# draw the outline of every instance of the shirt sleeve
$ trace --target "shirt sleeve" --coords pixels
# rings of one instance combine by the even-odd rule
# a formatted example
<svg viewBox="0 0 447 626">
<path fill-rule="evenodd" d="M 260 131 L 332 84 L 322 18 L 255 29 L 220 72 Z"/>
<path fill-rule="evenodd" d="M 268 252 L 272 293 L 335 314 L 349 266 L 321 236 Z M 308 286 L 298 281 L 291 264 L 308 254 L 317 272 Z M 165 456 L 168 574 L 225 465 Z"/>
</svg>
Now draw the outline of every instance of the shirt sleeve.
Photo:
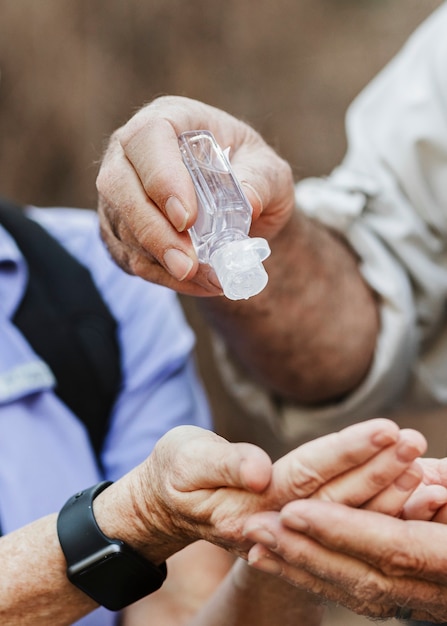
<svg viewBox="0 0 447 626">
<path fill-rule="evenodd" d="M 447 204 L 447 5 L 443 4 L 410 38 L 402 50 L 354 101 L 347 114 L 348 151 L 344 160 L 329 177 L 303 180 L 296 187 L 297 206 L 308 215 L 322 222 L 344 236 L 359 256 L 361 273 L 377 295 L 380 303 L 381 329 L 372 366 L 362 385 L 340 403 L 318 409 L 276 403 L 265 395 L 261 404 L 265 415 L 283 437 L 290 439 L 322 432 L 390 409 L 416 384 L 415 379 L 423 380 L 426 395 L 434 394 L 434 385 L 424 373 L 424 360 L 433 348 L 434 340 L 439 346 L 439 335 L 444 317 L 447 291 L 447 256 L 446 252 Z M 228 368 L 224 375 L 236 388 L 242 402 L 245 395 L 264 393 L 246 381 L 240 382 Z M 442 381 L 443 395 L 447 394 L 447 381 Z"/>
</svg>

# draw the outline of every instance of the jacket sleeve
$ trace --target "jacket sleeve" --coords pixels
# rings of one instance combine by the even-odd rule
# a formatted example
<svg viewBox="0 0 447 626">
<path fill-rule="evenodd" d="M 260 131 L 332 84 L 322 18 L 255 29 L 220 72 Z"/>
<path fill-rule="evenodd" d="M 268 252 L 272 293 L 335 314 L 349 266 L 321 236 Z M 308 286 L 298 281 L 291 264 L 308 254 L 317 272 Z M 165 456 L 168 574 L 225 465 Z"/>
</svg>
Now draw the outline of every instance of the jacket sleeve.
<svg viewBox="0 0 447 626">
<path fill-rule="evenodd" d="M 443 358 L 439 353 L 447 290 L 446 232 L 447 228 L 447 30 L 447 5 L 443 4 L 412 36 L 402 50 L 352 103 L 347 115 L 348 150 L 344 161 L 328 177 L 303 180 L 295 188 L 298 209 L 340 233 L 358 253 L 361 273 L 376 293 L 380 304 L 381 328 L 373 364 L 367 377 L 359 388 L 340 403 L 317 410 L 275 403 L 264 397 L 265 413 L 284 438 L 293 439 L 312 436 L 390 409 L 409 392 L 423 403 L 430 397 L 438 400 L 447 395 L 447 380 L 436 380 L 431 376 L 436 352 L 436 367 Z M 447 351 L 443 370 L 447 370 Z"/>
</svg>

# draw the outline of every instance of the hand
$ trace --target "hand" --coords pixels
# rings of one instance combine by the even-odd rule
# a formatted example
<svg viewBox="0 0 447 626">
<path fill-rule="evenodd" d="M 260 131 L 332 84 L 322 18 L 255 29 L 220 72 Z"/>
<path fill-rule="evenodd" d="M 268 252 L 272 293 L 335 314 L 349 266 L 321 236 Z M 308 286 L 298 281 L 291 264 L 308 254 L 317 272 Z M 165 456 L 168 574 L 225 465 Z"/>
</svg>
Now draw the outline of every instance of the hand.
<svg viewBox="0 0 447 626">
<path fill-rule="evenodd" d="M 301 446 L 272 465 L 266 454 L 256 446 L 241 443 L 231 444 L 214 433 L 194 427 L 180 427 L 172 430 L 159 441 L 149 459 L 139 467 L 137 489 L 133 480 L 132 501 L 138 505 L 137 520 L 143 520 L 142 545 L 149 542 L 144 538 L 156 526 L 158 541 L 173 552 L 198 539 L 205 539 L 244 556 L 253 542 L 243 535 L 244 523 L 256 511 L 279 511 L 283 505 L 297 498 L 330 498 L 351 504 L 373 506 L 377 500 L 384 506 L 401 508 L 406 499 L 420 481 L 421 473 L 412 463 L 425 449 L 425 439 L 415 431 L 400 431 L 395 423 L 381 418 L 358 424 Z"/>
<path fill-rule="evenodd" d="M 245 536 L 255 542 L 248 555 L 249 563 L 256 568 L 279 576 L 295 585 L 328 599 L 343 604 L 352 610 L 370 616 L 391 617 L 395 615 L 398 606 L 403 606 L 405 589 L 402 584 L 401 595 L 395 594 L 381 604 L 379 600 L 385 583 L 393 584 L 367 565 L 379 549 L 384 524 L 388 524 L 389 517 L 375 512 L 400 515 L 422 478 L 424 461 L 410 462 L 425 451 L 424 439 L 415 431 L 402 430 L 395 444 L 385 448 L 364 465 L 354 463 L 351 471 L 327 482 L 306 501 L 300 500 L 286 504 L 280 512 L 260 512 L 250 517 L 245 524 Z M 355 455 L 355 443 L 359 433 L 358 424 L 339 433 L 352 443 L 345 449 Z M 365 564 L 360 557 L 355 561 L 358 536 L 362 537 L 358 543 L 368 554 Z M 338 442 L 334 441 L 327 451 L 339 450 Z M 350 505 L 342 507 L 319 501 L 323 500 Z M 376 532 L 374 546 L 370 549 L 370 534 Z M 351 507 L 363 507 L 362 517 Z M 439 473 L 432 472 L 432 479 L 439 482 Z M 385 545 L 391 553 L 392 541 L 387 542 L 385 537 Z M 405 553 L 405 542 L 402 542 L 402 550 L 396 557 Z M 404 527 L 405 541 L 410 542 Z M 371 578 L 374 582 L 369 589 L 368 582 Z M 426 468 L 423 480 L 428 481 Z M 382 491 L 378 487 L 379 481 L 383 486 Z M 437 503 L 445 504 L 445 498 Z M 313 533 L 314 525 L 319 533 Z M 386 564 L 382 572 L 388 572 Z M 333 518 L 328 519 L 327 510 Z"/>
<path fill-rule="evenodd" d="M 286 225 L 294 206 L 294 193 L 292 173 L 289 165 L 277 155 L 251 127 L 224 112 L 200 102 L 181 97 L 163 97 L 157 99 L 142 109 L 126 124 L 112 135 L 97 178 L 98 208 L 103 238 L 113 257 L 123 269 L 153 282 L 163 284 L 180 292 L 200 296 L 221 294 L 221 288 L 208 266 L 199 265 L 187 229 L 195 222 L 197 211 L 195 193 L 192 182 L 181 158 L 177 137 L 186 130 L 209 129 L 223 148 L 231 147 L 230 158 L 234 169 L 253 207 L 252 235 L 271 239 Z"/>
<path fill-rule="evenodd" d="M 447 541 L 447 527 L 432 522 L 406 521 L 378 513 L 314 499 L 290 503 L 283 508 L 280 515 L 274 514 L 263 518 L 264 540 L 268 532 L 271 538 L 268 549 L 258 544 L 248 555 L 255 567 L 274 573 L 294 584 L 344 606 L 359 614 L 380 618 L 395 617 L 399 607 L 405 607 L 408 619 L 410 609 L 412 619 L 442 622 L 447 621 L 447 582 L 445 548 Z"/>
<path fill-rule="evenodd" d="M 403 519 L 423 520 L 427 521 L 431 520 L 441 523 L 447 523 L 447 458 L 439 459 L 424 459 L 419 460 L 420 466 L 423 472 L 423 478 L 421 483 L 405 504 L 402 514 Z"/>
<path fill-rule="evenodd" d="M 402 510 L 407 500 L 419 485 L 422 478 L 422 470 L 418 462 L 413 462 L 426 450 L 426 439 L 418 432 L 408 428 L 399 431 L 395 423 L 381 419 L 376 419 L 350 426 L 340 431 L 304 444 L 281 459 L 274 464 L 272 482 L 270 488 L 276 495 L 285 491 L 282 501 L 289 502 L 291 493 L 300 498 L 316 498 L 379 511 L 391 515 L 398 515 Z M 295 471 L 297 461 L 301 464 L 300 472 Z M 293 487 L 284 488 L 292 481 L 296 481 Z"/>
</svg>

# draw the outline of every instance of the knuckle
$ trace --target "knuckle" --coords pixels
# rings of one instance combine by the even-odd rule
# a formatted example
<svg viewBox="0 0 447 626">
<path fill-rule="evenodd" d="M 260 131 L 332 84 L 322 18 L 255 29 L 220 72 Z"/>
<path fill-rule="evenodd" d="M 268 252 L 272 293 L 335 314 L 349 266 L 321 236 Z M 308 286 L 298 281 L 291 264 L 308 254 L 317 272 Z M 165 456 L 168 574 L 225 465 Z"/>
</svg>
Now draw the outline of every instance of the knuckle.
<svg viewBox="0 0 447 626">
<path fill-rule="evenodd" d="M 380 555 L 380 567 L 382 572 L 389 576 L 414 575 L 424 574 L 427 570 L 427 561 L 423 554 L 418 547 L 418 543 L 412 536 L 410 525 L 405 525 L 403 532 L 399 537 L 398 541 L 394 541 L 392 545 Z M 408 546 L 412 546 L 410 550 Z"/>
<path fill-rule="evenodd" d="M 100 169 L 96 178 L 96 188 L 98 192 L 106 196 L 108 191 L 112 187 L 113 189 L 114 182 L 114 178 L 111 171 L 111 168 L 102 166 Z"/>
<path fill-rule="evenodd" d="M 156 284 L 162 284 L 161 278 L 155 270 L 154 272 L 156 262 L 145 257 L 137 253 L 129 253 L 127 256 L 127 261 L 128 273 L 139 276 L 143 276 L 147 279 Z"/>
<path fill-rule="evenodd" d="M 154 165 L 145 173 L 144 185 L 146 190 L 151 189 L 154 191 L 160 189 L 159 196 L 163 197 L 165 189 L 169 189 L 172 185 L 173 172 L 164 165 L 160 164 L 161 165 Z"/>
<path fill-rule="evenodd" d="M 395 617 L 396 613 L 396 605 L 383 605 L 369 604 L 366 602 L 360 601 L 354 610 L 357 614 L 365 616 L 372 619 L 391 619 Z"/>
<path fill-rule="evenodd" d="M 386 619 L 395 617 L 396 607 L 403 605 L 408 601 L 408 589 L 403 589 L 401 584 L 397 583 L 395 579 L 389 578 L 376 571 L 369 570 L 362 578 L 354 582 L 350 596 L 354 600 L 354 604 L 350 608 L 357 613 L 361 615 L 365 615 L 371 618 Z"/>
<path fill-rule="evenodd" d="M 153 99 L 151 103 L 147 107 L 154 110 L 157 109 L 164 111 L 168 106 L 176 105 L 179 101 L 180 97 L 171 95 L 160 95 Z"/>
<path fill-rule="evenodd" d="M 111 243 L 106 240 L 105 242 L 108 250 L 111 255 L 115 261 L 122 270 L 128 274 L 134 274 L 131 268 L 129 261 L 129 256 L 124 246 L 123 246 L 118 242 Z"/>
<path fill-rule="evenodd" d="M 351 446 L 346 446 L 346 440 L 343 431 L 339 431 L 341 432 L 333 433 L 333 444 L 343 451 L 341 455 L 340 454 L 341 461 L 345 467 L 357 467 L 361 461 L 363 463 L 363 457 L 359 451 Z"/>
<path fill-rule="evenodd" d="M 291 464 L 289 478 L 290 487 L 294 495 L 298 497 L 305 497 L 313 493 L 325 482 L 321 475 L 313 468 L 302 463 L 300 459 L 294 458 Z"/>
<path fill-rule="evenodd" d="M 390 482 L 390 477 L 387 472 L 380 471 L 379 469 L 375 469 L 368 474 L 367 479 L 374 491 L 377 491 L 377 489 L 382 489 L 388 486 Z"/>
<path fill-rule="evenodd" d="M 360 599 L 368 605 L 374 604 L 379 605 L 389 602 L 390 590 L 390 584 L 388 579 L 376 571 L 372 570 L 368 570 L 367 574 L 353 582 L 353 595 Z"/>
<path fill-rule="evenodd" d="M 293 173 L 291 165 L 284 159 L 278 155 L 278 170 L 281 177 L 282 181 L 293 186 L 294 182 Z"/>
</svg>

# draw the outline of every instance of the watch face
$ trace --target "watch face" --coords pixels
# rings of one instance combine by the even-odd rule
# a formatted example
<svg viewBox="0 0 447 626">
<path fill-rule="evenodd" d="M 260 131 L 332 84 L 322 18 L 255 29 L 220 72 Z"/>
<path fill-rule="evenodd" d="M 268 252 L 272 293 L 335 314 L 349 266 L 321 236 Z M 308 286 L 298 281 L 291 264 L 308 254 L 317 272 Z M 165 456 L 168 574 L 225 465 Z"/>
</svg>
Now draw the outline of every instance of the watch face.
<svg viewBox="0 0 447 626">
<path fill-rule="evenodd" d="M 155 566 L 149 570 L 149 563 L 144 562 L 140 557 L 119 544 L 111 544 L 90 557 L 69 568 L 67 572 L 70 581 L 99 603 L 111 610 L 118 610 L 159 589 L 165 577 Z"/>
</svg>

